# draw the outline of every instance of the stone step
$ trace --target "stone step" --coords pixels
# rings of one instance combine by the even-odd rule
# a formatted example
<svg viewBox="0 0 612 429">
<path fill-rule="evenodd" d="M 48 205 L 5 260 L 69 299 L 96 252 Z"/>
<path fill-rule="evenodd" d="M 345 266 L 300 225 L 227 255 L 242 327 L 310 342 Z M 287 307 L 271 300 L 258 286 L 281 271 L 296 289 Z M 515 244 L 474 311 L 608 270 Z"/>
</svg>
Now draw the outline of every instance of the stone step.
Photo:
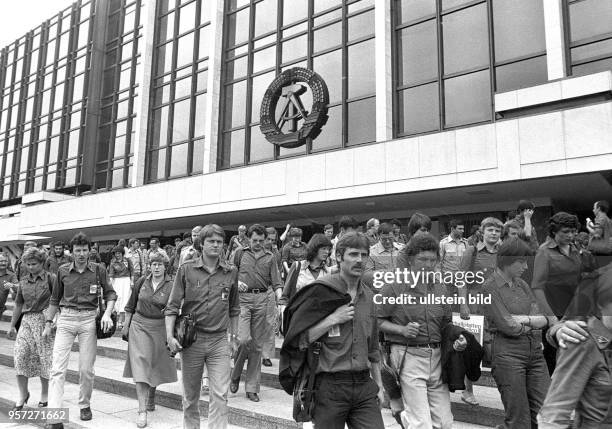
<svg viewBox="0 0 612 429">
<path fill-rule="evenodd" d="M 273 379 L 278 386 L 276 375 L 278 370 L 276 365 L 271 368 L 262 367 L 262 380 L 267 379 L 269 383 L 261 383 L 261 403 L 253 403 L 245 398 L 243 386 L 237 394 L 230 394 L 231 423 L 250 427 L 298 427 L 292 418 L 291 398 L 279 388 L 270 385 Z M 120 357 L 128 344 L 114 338 L 99 340 L 95 387 L 108 392 L 135 398 L 135 388 L 131 380 L 122 377 L 125 358 Z M 475 396 L 480 402 L 479 406 L 471 406 L 462 402 L 460 392 L 451 393 L 452 407 L 456 422 L 494 426 L 503 420 L 503 408 L 497 389 L 491 387 L 475 385 L 474 390 Z M 180 383 L 162 385 L 158 397 L 159 404 L 176 409 L 181 409 L 181 390 Z M 2 335 L 0 339 L 0 365 L 13 366 L 12 350 L 14 344 Z M 78 382 L 78 354 L 72 352 L 67 377 L 69 382 Z M 388 410 L 384 410 L 385 419 L 390 424 L 395 423 Z M 200 406 L 207 410 L 208 396 L 204 394 Z M 105 350 L 114 350 L 104 357 Z"/>
<path fill-rule="evenodd" d="M 114 336 L 110 338 L 98 341 L 97 355 L 110 358 L 117 359 L 124 361 L 127 359 L 127 342 L 123 341 L 120 336 Z M 261 381 L 262 385 L 279 389 L 281 388 L 278 378 L 278 371 L 279 361 L 278 356 L 271 359 L 272 367 L 267 367 L 262 364 Z M 483 368 L 481 378 L 474 384 L 489 387 L 497 387 L 488 368 Z M 6 322 L 0 322 L 0 335 L 4 336 L 10 327 L 10 323 Z M 279 353 L 282 342 L 282 338 L 276 338 L 276 348 Z M 72 351 L 78 351 L 78 339 L 72 346 Z M 177 369 L 180 369 L 180 359 L 176 358 Z M 246 377 L 246 368 L 241 376 Z"/>
</svg>

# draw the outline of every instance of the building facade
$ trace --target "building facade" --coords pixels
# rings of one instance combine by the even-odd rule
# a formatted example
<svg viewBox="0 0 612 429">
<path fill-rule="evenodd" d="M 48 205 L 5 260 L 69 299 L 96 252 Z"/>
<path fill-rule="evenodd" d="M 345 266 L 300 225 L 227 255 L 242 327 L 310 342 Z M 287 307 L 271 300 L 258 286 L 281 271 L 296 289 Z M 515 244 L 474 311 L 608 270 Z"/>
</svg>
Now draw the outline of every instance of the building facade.
<svg viewBox="0 0 612 429">
<path fill-rule="evenodd" d="M 0 51 L 0 245 L 16 243 L 30 237 L 68 237 L 80 229 L 101 240 L 127 236 L 172 235 L 213 220 L 231 230 L 243 223 L 259 222 L 282 227 L 289 222 L 308 227 L 333 222 L 346 213 L 364 221 L 370 217 L 405 219 L 418 209 L 432 216 L 441 231 L 449 217 L 460 217 L 468 224 L 477 223 L 485 213 L 502 216 L 525 197 L 536 202 L 540 224 L 553 211 L 562 209 L 586 216 L 594 200 L 610 199 L 612 184 L 612 4 L 601 0 L 97 0 L 80 0 Z M 327 121 L 317 137 L 291 148 L 271 143 L 261 131 L 261 107 L 270 83 L 284 71 L 297 67 L 315 71 L 328 86 Z M 304 125 L 304 115 L 293 116 L 280 130 L 290 132 Z M 311 88 L 299 96 L 306 113 L 312 109 L 313 93 Z"/>
</svg>

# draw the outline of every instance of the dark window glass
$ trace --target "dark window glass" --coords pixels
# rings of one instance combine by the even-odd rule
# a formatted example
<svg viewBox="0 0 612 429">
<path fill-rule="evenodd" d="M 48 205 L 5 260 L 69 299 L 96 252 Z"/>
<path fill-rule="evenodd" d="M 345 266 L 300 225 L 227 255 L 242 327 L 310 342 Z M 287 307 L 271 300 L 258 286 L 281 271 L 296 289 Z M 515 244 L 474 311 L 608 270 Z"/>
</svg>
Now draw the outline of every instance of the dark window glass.
<svg viewBox="0 0 612 429">
<path fill-rule="evenodd" d="M 573 66 L 572 70 L 574 75 L 583 75 L 605 71 L 612 70 L 612 58 L 607 58 L 607 59 L 596 61 L 591 62 Z"/>
<path fill-rule="evenodd" d="M 444 73 L 447 75 L 488 65 L 489 59 L 487 12 L 486 5 L 484 3 L 443 16 L 443 25 Z"/>
<path fill-rule="evenodd" d="M 349 69 L 349 98 L 375 93 L 375 71 L 374 48 L 374 39 L 369 40 L 355 45 L 350 45 L 348 49 Z"/>
<path fill-rule="evenodd" d="M 328 113 L 329 118 L 325 126 L 323 126 L 321 133 L 312 143 L 312 151 L 318 151 L 342 147 L 343 138 L 342 133 L 342 106 L 336 106 L 329 108 Z"/>
<path fill-rule="evenodd" d="M 438 72 L 437 42 L 436 21 L 432 20 L 403 29 L 398 32 L 398 51 L 401 55 L 402 60 L 398 62 L 398 75 L 401 79 L 401 84 L 407 85 L 413 83 L 421 82 L 430 79 L 437 78 Z"/>
<path fill-rule="evenodd" d="M 544 26 L 543 2 L 528 0 L 493 0 L 492 6 L 493 10 L 495 53 L 495 60 L 499 62 L 541 52 L 546 50 Z"/>
<path fill-rule="evenodd" d="M 374 141 L 376 136 L 376 114 L 375 97 L 348 103 L 348 145 L 354 145 Z"/>
<path fill-rule="evenodd" d="M 485 70 L 483 71 L 469 74 L 445 80 L 445 125 L 448 127 L 463 125 L 491 119 L 491 93 L 489 71 Z"/>
<path fill-rule="evenodd" d="M 438 90 L 439 86 L 437 82 L 399 91 L 399 106 L 400 110 L 399 119 L 399 132 L 403 134 L 414 134 L 418 133 L 438 130 L 440 125 L 439 108 L 439 94 Z"/>
<path fill-rule="evenodd" d="M 496 67 L 496 78 L 497 92 L 503 92 L 513 90 L 518 88 L 531 86 L 541 84 L 547 81 L 547 66 L 546 55 L 502 66 Z"/>
<path fill-rule="evenodd" d="M 243 129 L 229 133 L 225 134 L 224 138 L 225 140 L 224 145 L 224 149 L 228 152 L 223 154 L 223 161 L 229 161 L 228 167 L 240 165 L 244 164 L 244 155 L 245 133 Z"/>
<path fill-rule="evenodd" d="M 167 137 L 168 113 L 169 109 L 167 106 L 159 109 L 155 110 L 152 118 L 152 124 L 153 131 L 152 148 L 166 146 L 167 142 Z"/>
<path fill-rule="evenodd" d="M 570 33 L 571 41 L 578 41 L 605 34 L 612 33 L 612 2 L 608 1 L 594 0 L 583 0 L 573 2 L 569 4 L 570 28 Z"/>
<path fill-rule="evenodd" d="M 591 59 L 596 57 L 607 56 L 612 56 L 612 38 L 600 42 L 592 43 L 574 48 L 572 50 L 572 62 L 578 62 Z"/>
<path fill-rule="evenodd" d="M 174 12 L 160 18 L 159 21 L 157 30 L 157 43 L 161 43 L 166 41 L 172 39 L 174 31 L 174 20 L 175 14 Z"/>
</svg>

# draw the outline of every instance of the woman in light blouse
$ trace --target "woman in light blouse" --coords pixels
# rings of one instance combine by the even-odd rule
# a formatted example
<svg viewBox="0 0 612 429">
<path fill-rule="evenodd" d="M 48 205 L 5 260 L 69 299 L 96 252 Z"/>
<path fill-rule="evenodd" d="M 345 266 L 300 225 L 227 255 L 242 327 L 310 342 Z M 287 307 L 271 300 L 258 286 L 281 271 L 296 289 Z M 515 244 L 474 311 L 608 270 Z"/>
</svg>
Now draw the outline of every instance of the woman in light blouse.
<svg viewBox="0 0 612 429">
<path fill-rule="evenodd" d="M 19 282 L 15 302 L 14 310 L 9 331 L 6 335 L 11 339 L 16 338 L 14 348 L 14 364 L 20 395 L 19 401 L 15 403 L 14 410 L 20 411 L 27 402 L 30 396 L 28 389 L 28 378 L 35 377 L 40 377 L 42 389 L 39 407 L 47 407 L 49 376 L 52 360 L 54 334 L 45 339 L 42 334 L 45 327 L 46 315 L 46 309 L 48 308 L 55 276 L 47 272 L 43 268 L 47 256 L 45 252 L 35 247 L 26 249 L 22 257 L 22 265 L 27 273 Z M 22 315 L 19 331 L 16 330 L 16 323 Z"/>
</svg>

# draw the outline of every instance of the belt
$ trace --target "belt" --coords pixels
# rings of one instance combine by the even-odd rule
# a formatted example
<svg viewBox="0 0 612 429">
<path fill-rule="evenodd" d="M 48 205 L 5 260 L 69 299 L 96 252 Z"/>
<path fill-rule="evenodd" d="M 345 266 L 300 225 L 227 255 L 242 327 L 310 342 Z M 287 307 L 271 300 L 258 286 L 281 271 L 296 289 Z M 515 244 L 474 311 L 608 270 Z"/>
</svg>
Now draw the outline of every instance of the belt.
<svg viewBox="0 0 612 429">
<path fill-rule="evenodd" d="M 434 349 L 441 348 L 441 344 L 440 342 L 437 342 L 433 343 L 413 344 L 394 343 L 390 343 L 393 345 L 397 345 L 410 348 L 427 348 Z"/>
<path fill-rule="evenodd" d="M 350 371 L 328 372 L 322 372 L 316 375 L 332 378 L 337 381 L 355 381 L 362 382 L 370 380 L 370 370 L 364 370 L 362 371 Z"/>
<path fill-rule="evenodd" d="M 264 293 L 268 291 L 267 287 L 266 289 L 250 289 L 246 291 L 242 292 L 243 293 L 254 293 L 252 294 Z"/>
</svg>

